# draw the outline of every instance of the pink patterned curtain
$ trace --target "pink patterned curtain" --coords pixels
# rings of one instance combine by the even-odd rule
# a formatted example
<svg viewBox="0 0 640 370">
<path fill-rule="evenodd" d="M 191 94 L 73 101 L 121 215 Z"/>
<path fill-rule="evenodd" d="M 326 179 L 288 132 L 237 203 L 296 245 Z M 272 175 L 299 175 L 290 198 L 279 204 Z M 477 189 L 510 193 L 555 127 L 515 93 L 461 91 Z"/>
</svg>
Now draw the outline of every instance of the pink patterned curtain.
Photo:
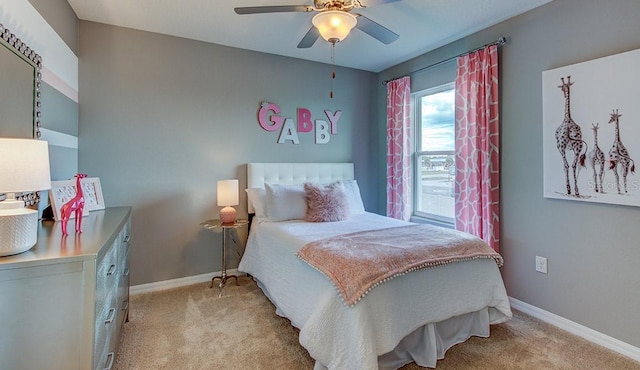
<svg viewBox="0 0 640 370">
<path fill-rule="evenodd" d="M 410 77 L 406 76 L 392 81 L 387 84 L 387 216 L 399 219 L 409 220 L 411 213 L 410 201 L 411 197 L 411 185 L 410 181 L 411 167 L 411 133 L 410 110 Z"/>
<path fill-rule="evenodd" d="M 456 193 L 455 209 L 456 217 L 456 229 L 468 232 L 481 238 L 489 244 L 494 250 L 499 251 L 499 108 L 498 81 L 498 59 L 497 46 L 493 45 L 458 58 L 455 87 L 456 95 L 455 101 L 456 109 L 455 117 L 456 123 L 456 153 L 455 157 L 456 175 L 455 189 Z"/>
</svg>

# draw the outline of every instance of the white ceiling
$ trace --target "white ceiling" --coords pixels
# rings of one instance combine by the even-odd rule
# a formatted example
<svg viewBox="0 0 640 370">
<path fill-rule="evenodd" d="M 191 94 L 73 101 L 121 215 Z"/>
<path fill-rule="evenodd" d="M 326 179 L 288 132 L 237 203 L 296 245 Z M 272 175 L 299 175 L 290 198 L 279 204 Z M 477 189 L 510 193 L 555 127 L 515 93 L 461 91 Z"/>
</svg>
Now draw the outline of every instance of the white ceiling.
<svg viewBox="0 0 640 370">
<path fill-rule="evenodd" d="M 297 49 L 297 45 L 311 26 L 311 19 L 315 13 L 277 13 L 246 15 L 236 15 L 234 7 L 277 5 L 312 5 L 313 0 L 67 0 L 80 19 L 208 42 L 240 48 L 327 63 L 331 63 L 330 44 L 320 38 L 310 49 Z M 399 40 L 386 45 L 355 28 L 346 39 L 336 45 L 335 54 L 335 63 L 342 66 L 377 72 L 417 56 L 551 1 L 547 0 L 403 0 L 391 3 L 354 10 L 400 35 Z M 364 6 L 368 0 L 361 0 Z"/>
</svg>

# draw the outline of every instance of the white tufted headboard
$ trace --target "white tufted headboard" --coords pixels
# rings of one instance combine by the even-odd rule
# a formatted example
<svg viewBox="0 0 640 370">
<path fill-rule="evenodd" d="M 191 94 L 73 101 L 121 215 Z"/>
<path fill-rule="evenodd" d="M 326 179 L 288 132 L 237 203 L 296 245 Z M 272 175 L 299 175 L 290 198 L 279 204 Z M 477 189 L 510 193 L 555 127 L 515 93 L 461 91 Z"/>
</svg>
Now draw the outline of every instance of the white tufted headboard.
<svg viewBox="0 0 640 370">
<path fill-rule="evenodd" d="M 301 184 L 305 182 L 323 183 L 327 183 L 339 180 L 354 180 L 354 167 L 353 163 L 247 163 L 247 188 L 263 188 L 265 182 L 275 184 Z M 248 213 L 255 213 L 250 203 L 248 206 Z"/>
</svg>

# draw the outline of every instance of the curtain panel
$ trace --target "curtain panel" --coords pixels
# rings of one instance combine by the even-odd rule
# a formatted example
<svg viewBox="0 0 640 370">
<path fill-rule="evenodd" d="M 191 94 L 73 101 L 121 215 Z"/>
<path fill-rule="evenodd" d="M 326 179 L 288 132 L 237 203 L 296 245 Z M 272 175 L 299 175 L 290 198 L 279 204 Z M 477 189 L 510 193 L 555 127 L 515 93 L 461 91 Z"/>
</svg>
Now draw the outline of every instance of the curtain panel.
<svg viewBox="0 0 640 370">
<path fill-rule="evenodd" d="M 499 251 L 499 107 L 498 80 L 498 54 L 496 45 L 492 45 L 478 51 L 459 57 L 457 61 L 457 72 L 455 84 L 456 96 L 455 100 L 456 148 L 455 163 L 456 169 L 455 198 L 455 217 L 456 229 L 468 232 L 481 238 L 495 250 Z"/>
<path fill-rule="evenodd" d="M 411 104 L 410 77 L 406 76 L 389 82 L 387 86 L 387 210 L 387 216 L 399 219 L 409 220 L 411 213 L 411 131 L 410 108 Z"/>
</svg>

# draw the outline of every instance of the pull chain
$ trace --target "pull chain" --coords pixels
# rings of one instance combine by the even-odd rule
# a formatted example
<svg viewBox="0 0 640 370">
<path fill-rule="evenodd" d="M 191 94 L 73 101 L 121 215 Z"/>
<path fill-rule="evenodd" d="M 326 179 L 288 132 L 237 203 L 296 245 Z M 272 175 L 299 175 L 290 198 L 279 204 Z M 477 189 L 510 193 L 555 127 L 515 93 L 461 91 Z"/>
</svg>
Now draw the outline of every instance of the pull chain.
<svg viewBox="0 0 640 370">
<path fill-rule="evenodd" d="M 332 42 L 331 45 L 331 54 L 332 70 L 332 74 L 330 88 L 330 97 L 332 100 L 333 96 L 333 81 L 335 78 L 335 42 Z"/>
</svg>

